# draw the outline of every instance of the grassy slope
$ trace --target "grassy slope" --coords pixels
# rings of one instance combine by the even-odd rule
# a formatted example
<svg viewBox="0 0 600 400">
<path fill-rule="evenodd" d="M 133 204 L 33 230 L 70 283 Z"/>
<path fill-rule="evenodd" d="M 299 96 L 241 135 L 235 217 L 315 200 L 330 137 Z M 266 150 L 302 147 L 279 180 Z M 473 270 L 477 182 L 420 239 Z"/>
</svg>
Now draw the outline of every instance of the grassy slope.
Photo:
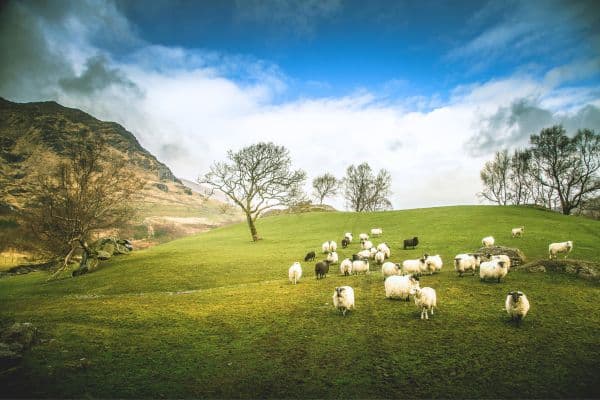
<svg viewBox="0 0 600 400">
<path fill-rule="evenodd" d="M 450 263 L 454 254 L 477 249 L 481 238 L 492 233 L 498 244 L 520 247 L 530 259 L 546 257 L 548 242 L 573 239 L 576 245 L 571 257 L 599 261 L 600 223 L 521 207 L 443 207 L 439 208 L 368 214 L 340 213 L 317 213 L 272 217 L 259 221 L 260 243 L 251 243 L 244 224 L 221 228 L 106 262 L 95 274 L 47 283 L 42 272 L 0 280 L 0 317 L 5 320 L 31 321 L 40 327 L 43 337 L 57 339 L 37 345 L 25 358 L 25 367 L 0 376 L 3 395 L 37 397 L 331 397 L 600 397 L 600 388 L 596 378 L 600 365 L 599 310 L 600 292 L 595 284 L 564 275 L 511 272 L 503 283 L 483 283 L 471 276 L 458 279 Z M 421 321 L 415 304 L 385 300 L 381 275 L 342 277 L 335 270 L 325 280 L 315 281 L 312 263 L 303 263 L 304 277 L 297 287 L 287 283 L 287 268 L 311 249 L 318 250 L 325 239 L 340 240 L 344 231 L 360 232 L 381 225 L 395 261 L 416 257 L 425 252 L 442 254 L 445 264 L 441 274 L 422 278 L 422 285 L 437 289 L 439 310 L 430 321 Z M 509 324 L 502 305 L 508 290 L 524 290 L 533 305 L 520 330 Z M 357 309 L 344 319 L 330 305 L 334 286 L 349 284 L 355 288 Z M 402 239 L 418 234 L 422 243 L 417 250 L 399 250 Z M 525 238 L 512 240 L 509 228 L 526 225 Z M 349 256 L 359 248 L 356 242 L 347 250 L 339 250 L 340 256 Z M 91 363 L 86 369 L 77 365 L 83 356 Z"/>
</svg>

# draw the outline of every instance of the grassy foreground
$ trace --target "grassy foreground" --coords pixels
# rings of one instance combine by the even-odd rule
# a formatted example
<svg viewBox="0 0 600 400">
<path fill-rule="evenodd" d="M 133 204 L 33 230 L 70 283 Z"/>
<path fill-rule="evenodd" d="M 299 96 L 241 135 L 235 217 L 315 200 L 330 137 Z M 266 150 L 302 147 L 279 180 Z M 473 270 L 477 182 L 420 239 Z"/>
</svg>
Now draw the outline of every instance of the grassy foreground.
<svg viewBox="0 0 600 400">
<path fill-rule="evenodd" d="M 1 397 L 74 397 L 347 398 L 529 398 L 600 397 L 600 306 L 599 285 L 559 273 L 511 272 L 502 283 L 484 283 L 469 275 L 459 279 L 450 265 L 454 254 L 477 250 L 483 236 L 494 235 L 497 244 L 518 247 L 531 259 L 546 257 L 549 242 L 574 240 L 574 249 L 569 258 L 600 261 L 600 222 L 527 208 L 479 206 L 438 208 L 365 214 L 345 213 L 315 213 L 269 217 L 257 223 L 262 242 L 252 243 L 245 224 L 225 227 L 111 260 L 92 274 L 45 283 L 44 272 L 0 279 L 0 317 L 4 323 L 30 321 L 39 327 L 43 342 L 29 350 L 21 367 L 0 374 Z M 345 230 L 355 233 L 355 241 L 347 250 L 339 249 L 340 260 L 358 250 L 357 234 L 373 227 L 383 227 L 382 239 L 392 248 L 392 262 L 417 257 L 424 252 L 441 255 L 445 263 L 441 273 L 421 278 L 421 286 L 431 286 L 437 290 L 439 309 L 430 321 L 421 321 L 415 304 L 385 299 L 381 272 L 373 265 L 371 275 L 342 277 L 334 266 L 325 280 L 314 280 L 314 263 L 302 263 L 304 275 L 298 286 L 287 281 L 287 268 L 310 250 L 318 251 L 323 240 L 340 241 Z M 524 290 L 531 303 L 531 311 L 519 329 L 509 322 L 503 306 L 508 290 Z M 357 309 L 344 318 L 332 308 L 333 288 L 346 284 L 355 288 Z M 402 239 L 418 235 L 422 244 L 415 250 L 401 250 Z M 512 240 L 510 228 L 525 225 L 525 237 Z"/>
</svg>

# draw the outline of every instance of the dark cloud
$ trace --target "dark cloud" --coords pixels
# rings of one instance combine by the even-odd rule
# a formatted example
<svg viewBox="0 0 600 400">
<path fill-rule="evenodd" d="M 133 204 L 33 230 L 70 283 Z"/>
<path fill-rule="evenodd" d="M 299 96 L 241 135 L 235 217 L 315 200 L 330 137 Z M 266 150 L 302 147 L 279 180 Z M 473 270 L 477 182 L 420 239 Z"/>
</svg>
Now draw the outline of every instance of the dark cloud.
<svg viewBox="0 0 600 400">
<path fill-rule="evenodd" d="M 74 92 L 80 94 L 91 94 L 97 91 L 102 90 L 112 85 L 116 85 L 131 89 L 138 89 L 135 84 L 125 77 L 123 73 L 117 69 L 111 68 L 107 65 L 107 59 L 103 56 L 95 56 L 87 60 L 85 71 L 80 75 L 76 77 L 59 79 L 59 84 L 66 92 Z"/>
<path fill-rule="evenodd" d="M 504 148 L 510 148 L 523 146 L 527 144 L 531 135 L 539 133 L 541 129 L 558 124 L 562 124 L 568 133 L 572 134 L 582 128 L 600 130 L 600 109 L 592 105 L 587 105 L 574 114 L 555 114 L 532 103 L 526 99 L 521 99 L 514 102 L 509 107 L 502 107 L 492 116 L 479 121 L 479 133 L 473 136 L 464 144 L 470 155 L 477 156 L 492 153 Z"/>
</svg>

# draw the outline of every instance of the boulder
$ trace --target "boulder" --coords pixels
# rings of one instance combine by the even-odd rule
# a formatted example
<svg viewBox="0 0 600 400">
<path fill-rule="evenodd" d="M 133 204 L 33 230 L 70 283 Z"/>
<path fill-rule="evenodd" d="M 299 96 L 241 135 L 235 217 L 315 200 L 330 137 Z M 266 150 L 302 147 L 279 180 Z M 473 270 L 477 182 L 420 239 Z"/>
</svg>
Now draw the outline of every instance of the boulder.
<svg viewBox="0 0 600 400">
<path fill-rule="evenodd" d="M 7 329 L 3 332 L 0 338 L 4 343 L 8 343 L 11 347 L 11 350 L 16 350 L 18 346 L 12 346 L 12 344 L 16 344 L 20 345 L 22 349 L 27 349 L 33 344 L 36 339 L 37 333 L 37 328 L 32 324 L 28 322 L 23 323 L 14 323 Z"/>
<path fill-rule="evenodd" d="M 545 259 L 541 260 L 537 260 L 523 265 L 519 268 L 529 272 L 545 272 L 549 271 L 554 272 L 570 274 L 584 279 L 598 282 L 600 279 L 600 264 L 598 263 L 580 260 L 569 259 L 563 260 L 556 260 Z"/>
<path fill-rule="evenodd" d="M 482 247 L 477 250 L 477 254 L 484 256 L 489 254 L 494 255 L 499 255 L 503 254 L 508 256 L 511 260 L 511 268 L 516 266 L 523 265 L 526 260 L 524 253 L 517 248 L 513 248 L 501 246 L 492 246 L 490 247 Z"/>
</svg>

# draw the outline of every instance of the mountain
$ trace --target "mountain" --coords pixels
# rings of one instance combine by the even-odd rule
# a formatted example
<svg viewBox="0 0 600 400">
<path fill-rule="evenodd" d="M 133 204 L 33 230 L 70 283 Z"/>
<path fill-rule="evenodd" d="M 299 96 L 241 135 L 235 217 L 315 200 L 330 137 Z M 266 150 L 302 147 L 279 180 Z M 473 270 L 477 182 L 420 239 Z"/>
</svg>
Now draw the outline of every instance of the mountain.
<svg viewBox="0 0 600 400">
<path fill-rule="evenodd" d="M 55 102 L 16 103 L 0 98 L 0 187 L 0 211 L 12 208 L 18 208 L 23 205 L 25 193 L 24 180 L 27 174 L 26 165 L 38 162 L 41 153 L 48 152 L 58 157 L 65 157 L 67 145 L 78 136 L 89 132 L 101 136 L 111 149 L 119 153 L 127 162 L 128 166 L 140 180 L 146 182 L 138 207 L 140 211 L 140 225 L 154 224 L 167 218 L 170 232 L 177 231 L 177 225 L 191 225 L 185 218 L 192 218 L 193 232 L 240 219 L 237 214 L 217 200 L 208 199 L 200 193 L 196 193 L 182 183 L 167 166 L 142 147 L 134 135 L 122 126 L 114 122 L 101 121 L 78 109 L 65 107 Z M 184 233 L 191 233 L 187 226 Z"/>
</svg>

